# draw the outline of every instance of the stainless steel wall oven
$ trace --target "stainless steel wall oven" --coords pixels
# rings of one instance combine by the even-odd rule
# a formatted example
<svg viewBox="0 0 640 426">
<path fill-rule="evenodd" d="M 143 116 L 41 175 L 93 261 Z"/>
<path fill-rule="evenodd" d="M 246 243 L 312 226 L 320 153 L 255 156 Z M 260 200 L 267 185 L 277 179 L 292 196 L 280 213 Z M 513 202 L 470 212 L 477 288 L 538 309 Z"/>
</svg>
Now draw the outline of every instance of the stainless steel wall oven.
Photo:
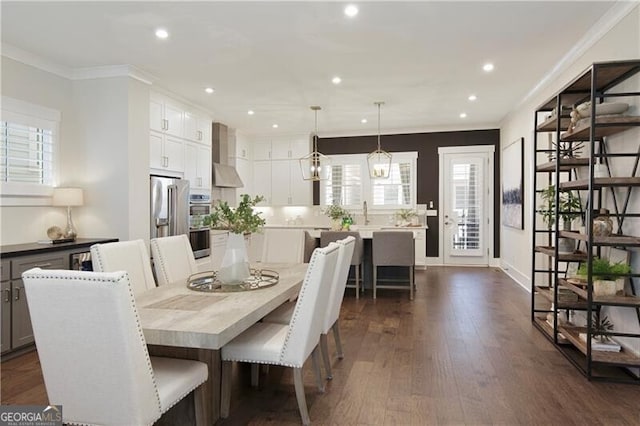
<svg viewBox="0 0 640 426">
<path fill-rule="evenodd" d="M 202 222 L 203 216 L 210 214 L 210 196 L 207 194 L 190 194 L 189 217 L 189 238 L 195 258 L 202 258 L 210 255 L 210 231 L 208 227 L 203 226 Z"/>
</svg>

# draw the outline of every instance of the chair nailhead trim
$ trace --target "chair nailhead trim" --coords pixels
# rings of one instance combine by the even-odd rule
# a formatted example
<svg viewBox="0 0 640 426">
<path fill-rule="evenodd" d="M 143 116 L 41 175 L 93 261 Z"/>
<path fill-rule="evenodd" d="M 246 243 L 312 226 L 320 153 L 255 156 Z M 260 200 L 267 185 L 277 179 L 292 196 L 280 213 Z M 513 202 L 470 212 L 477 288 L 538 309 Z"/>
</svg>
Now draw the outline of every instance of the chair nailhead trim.
<svg viewBox="0 0 640 426">
<path fill-rule="evenodd" d="M 167 271 L 164 257 L 161 253 L 161 251 L 159 245 L 156 241 L 151 241 L 152 248 L 153 247 L 155 247 L 158 258 L 157 260 L 159 261 L 160 265 L 161 272 L 164 278 L 166 284 L 170 282 L 169 276 Z"/>
</svg>

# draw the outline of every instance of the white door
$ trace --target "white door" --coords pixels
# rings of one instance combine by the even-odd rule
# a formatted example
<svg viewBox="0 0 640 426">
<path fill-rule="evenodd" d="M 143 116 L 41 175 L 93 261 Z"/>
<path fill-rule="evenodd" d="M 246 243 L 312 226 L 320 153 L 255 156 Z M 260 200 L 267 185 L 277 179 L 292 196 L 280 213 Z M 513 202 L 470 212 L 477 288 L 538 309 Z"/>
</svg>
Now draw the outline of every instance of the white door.
<svg viewBox="0 0 640 426">
<path fill-rule="evenodd" d="M 493 190 L 493 146 L 477 146 L 473 147 L 439 148 L 441 174 L 440 179 L 440 230 L 440 252 L 444 264 L 489 266 L 493 243 Z"/>
</svg>

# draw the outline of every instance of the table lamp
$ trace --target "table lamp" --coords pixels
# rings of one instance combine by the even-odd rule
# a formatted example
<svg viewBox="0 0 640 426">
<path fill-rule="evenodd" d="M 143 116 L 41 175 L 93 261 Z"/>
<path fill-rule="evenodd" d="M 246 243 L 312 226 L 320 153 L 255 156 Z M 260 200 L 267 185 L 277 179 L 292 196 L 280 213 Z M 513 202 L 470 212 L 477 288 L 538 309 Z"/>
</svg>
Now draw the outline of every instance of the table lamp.
<svg viewBox="0 0 640 426">
<path fill-rule="evenodd" d="M 75 239 L 77 235 L 76 229 L 73 224 L 71 210 L 72 206 L 83 206 L 83 192 L 81 188 L 54 188 L 52 202 L 53 206 L 67 206 L 67 224 L 63 237 Z"/>
</svg>

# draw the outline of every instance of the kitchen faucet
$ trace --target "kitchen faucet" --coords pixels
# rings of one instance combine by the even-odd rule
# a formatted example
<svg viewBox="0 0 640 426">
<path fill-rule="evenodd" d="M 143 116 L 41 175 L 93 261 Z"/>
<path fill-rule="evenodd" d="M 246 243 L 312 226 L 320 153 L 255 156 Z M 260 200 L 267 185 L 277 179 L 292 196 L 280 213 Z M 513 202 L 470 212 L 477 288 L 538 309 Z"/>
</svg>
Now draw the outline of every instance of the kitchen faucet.
<svg viewBox="0 0 640 426">
<path fill-rule="evenodd" d="M 370 224 L 369 223 L 368 215 L 367 204 L 366 199 L 363 203 L 363 207 L 364 223 L 366 225 Z"/>
</svg>

